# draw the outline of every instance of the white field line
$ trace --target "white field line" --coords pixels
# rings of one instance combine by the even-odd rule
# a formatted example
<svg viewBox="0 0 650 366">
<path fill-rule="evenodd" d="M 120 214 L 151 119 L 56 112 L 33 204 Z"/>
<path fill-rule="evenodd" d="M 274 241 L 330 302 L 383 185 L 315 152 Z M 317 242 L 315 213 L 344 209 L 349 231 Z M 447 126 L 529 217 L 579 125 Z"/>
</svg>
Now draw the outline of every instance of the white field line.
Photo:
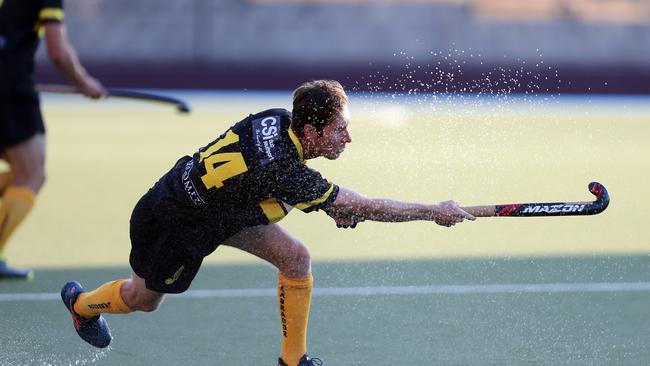
<svg viewBox="0 0 650 366">
<path fill-rule="evenodd" d="M 390 286 L 368 287 L 342 287 L 316 288 L 312 291 L 314 296 L 370 296 L 393 295 L 439 295 L 462 294 L 503 294 L 536 293 L 550 294 L 557 293 L 580 293 L 650 291 L 650 282 L 616 282 L 612 283 L 576 283 L 516 284 L 454 285 L 420 286 Z M 190 290 L 180 295 L 170 295 L 170 298 L 239 298 L 262 297 L 277 297 L 277 288 L 268 289 L 226 289 L 204 290 Z M 0 293 L 0 302 L 19 301 L 47 301 L 60 300 L 60 295 L 56 293 Z"/>
</svg>

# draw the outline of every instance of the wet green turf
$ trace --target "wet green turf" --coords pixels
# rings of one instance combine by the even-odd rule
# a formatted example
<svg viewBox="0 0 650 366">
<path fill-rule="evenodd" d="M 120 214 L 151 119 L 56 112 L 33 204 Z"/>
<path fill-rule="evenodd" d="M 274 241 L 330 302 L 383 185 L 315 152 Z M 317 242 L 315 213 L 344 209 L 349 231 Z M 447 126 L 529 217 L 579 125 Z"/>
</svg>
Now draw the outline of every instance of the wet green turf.
<svg viewBox="0 0 650 366">
<path fill-rule="evenodd" d="M 650 358 L 647 342 L 650 333 L 650 291 L 624 292 L 603 292 L 456 294 L 314 296 L 309 338 L 311 353 L 324 359 L 330 365 L 642 365 Z M 168 298 L 157 313 L 107 316 L 115 338 L 109 350 L 97 351 L 84 343 L 75 335 L 70 319 L 60 301 L 0 301 L 0 326 L 4 331 L 0 335 L 0 365 L 218 365 L 273 364 L 279 352 L 279 324 L 275 297 L 264 296 L 243 298 Z M 376 262 L 316 263 L 314 267 L 316 287 L 397 286 L 646 282 L 650 261 L 648 256 L 614 257 Z M 191 289 L 274 288 L 276 271 L 267 265 L 240 265 L 204 266 Z M 42 292 L 55 294 L 66 280 L 77 279 L 90 288 L 129 273 L 125 267 L 104 269 L 40 270 L 32 283 L 0 282 L 0 293 Z"/>
</svg>

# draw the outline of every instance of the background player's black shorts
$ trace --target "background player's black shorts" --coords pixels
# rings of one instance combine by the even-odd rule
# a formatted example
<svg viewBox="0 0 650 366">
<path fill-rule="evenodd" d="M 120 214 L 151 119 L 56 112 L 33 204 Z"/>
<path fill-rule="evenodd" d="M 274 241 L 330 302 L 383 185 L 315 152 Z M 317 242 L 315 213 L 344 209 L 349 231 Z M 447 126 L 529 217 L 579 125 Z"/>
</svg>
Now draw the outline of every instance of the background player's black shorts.
<svg viewBox="0 0 650 366">
<path fill-rule="evenodd" d="M 0 152 L 6 148 L 15 146 L 27 140 L 38 133 L 45 133 L 45 129 L 41 113 L 38 94 L 35 91 L 27 93 L 16 93 L 0 92 Z"/>
<path fill-rule="evenodd" d="M 145 194 L 136 205 L 133 211 L 130 222 L 130 234 L 132 247 L 130 255 L 130 265 L 136 274 L 145 279 L 146 287 L 151 290 L 163 293 L 181 293 L 187 290 L 199 269 L 204 256 L 191 250 L 197 238 L 186 230 L 192 230 L 190 226 L 182 224 L 179 220 L 161 211 L 158 203 L 150 190 L 149 193 Z"/>
</svg>

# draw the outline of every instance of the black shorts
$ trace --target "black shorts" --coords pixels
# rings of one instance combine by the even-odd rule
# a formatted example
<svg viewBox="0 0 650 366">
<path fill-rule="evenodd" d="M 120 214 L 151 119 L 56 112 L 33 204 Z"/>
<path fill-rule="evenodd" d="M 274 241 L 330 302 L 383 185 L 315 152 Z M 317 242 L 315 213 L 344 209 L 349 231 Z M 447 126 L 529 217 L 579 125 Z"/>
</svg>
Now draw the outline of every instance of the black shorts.
<svg viewBox="0 0 650 366">
<path fill-rule="evenodd" d="M 41 114 L 39 98 L 37 92 L 16 94 L 14 93 L 0 93 L 0 151 L 17 145 L 27 140 L 38 133 L 45 133 L 45 128 Z"/>
<path fill-rule="evenodd" d="M 150 192 L 142 197 L 133 210 L 130 222 L 130 235 L 132 248 L 130 255 L 130 264 L 134 272 L 145 280 L 146 287 L 151 290 L 163 293 L 181 293 L 187 290 L 199 269 L 204 256 L 192 249 L 196 239 L 192 226 L 182 222 L 160 208 L 164 206 Z"/>
</svg>

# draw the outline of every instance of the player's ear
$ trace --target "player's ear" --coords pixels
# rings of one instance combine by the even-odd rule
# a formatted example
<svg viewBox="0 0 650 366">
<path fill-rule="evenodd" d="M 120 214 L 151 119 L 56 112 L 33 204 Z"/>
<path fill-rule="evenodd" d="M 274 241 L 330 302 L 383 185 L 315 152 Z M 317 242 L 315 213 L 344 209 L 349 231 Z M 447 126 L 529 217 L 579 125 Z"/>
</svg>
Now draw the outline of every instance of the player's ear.
<svg viewBox="0 0 650 366">
<path fill-rule="evenodd" d="M 318 135 L 316 128 L 316 127 L 311 124 L 305 124 L 303 128 L 303 136 L 311 140 L 315 139 Z"/>
</svg>

